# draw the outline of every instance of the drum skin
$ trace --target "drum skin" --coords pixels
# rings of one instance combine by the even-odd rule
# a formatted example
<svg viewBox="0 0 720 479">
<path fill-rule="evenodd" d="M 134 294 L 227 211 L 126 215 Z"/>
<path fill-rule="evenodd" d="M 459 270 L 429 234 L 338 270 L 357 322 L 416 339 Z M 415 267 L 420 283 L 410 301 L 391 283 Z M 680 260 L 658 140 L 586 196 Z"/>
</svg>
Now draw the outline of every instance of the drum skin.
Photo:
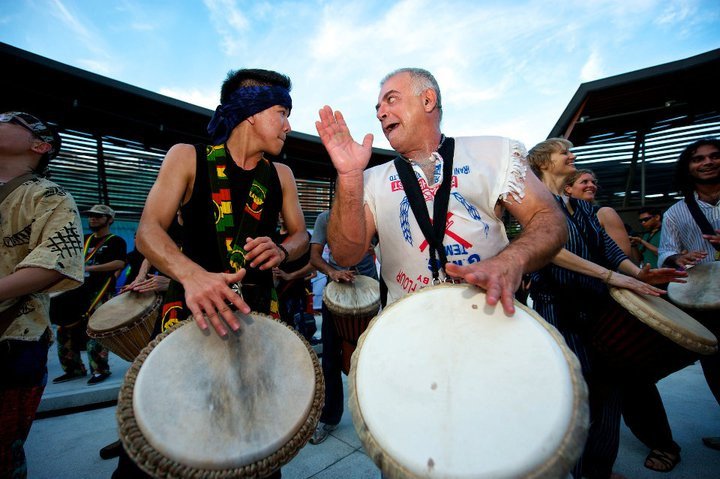
<svg viewBox="0 0 720 479">
<path fill-rule="evenodd" d="M 328 309 L 332 314 L 340 338 L 354 345 L 371 320 L 377 313 L 380 308 L 380 301 L 379 282 L 372 278 L 358 274 L 352 283 L 340 282 L 329 282 L 323 292 L 323 299 Z"/>
<path fill-rule="evenodd" d="M 87 329 L 88 335 L 97 340 L 109 350 L 127 361 L 133 361 L 138 354 L 150 341 L 162 304 L 162 296 L 156 293 L 147 293 L 127 292 L 114 297 L 101 305 L 90 318 Z"/>
<path fill-rule="evenodd" d="M 318 421 L 323 402 L 324 384 L 318 360 L 309 344 L 293 330 L 277 320 L 255 313 L 247 315 L 236 313 L 242 324 L 240 331 L 222 339 L 213 331 L 202 332 L 192 321 L 186 321 L 159 336 L 138 357 L 127 374 L 119 397 L 118 416 L 121 439 L 131 458 L 146 472 L 157 477 L 263 477 L 289 461 L 310 438 Z"/>
<path fill-rule="evenodd" d="M 684 309 L 711 311 L 717 311 L 720 320 L 720 260 L 708 263 L 701 263 L 687 270 L 688 275 L 686 279 L 688 283 L 670 283 L 667 288 L 669 299 L 678 306 Z"/>
<path fill-rule="evenodd" d="M 347 375 L 350 369 L 351 357 L 356 347 L 358 338 L 367 328 L 371 320 L 377 313 L 381 307 L 379 282 L 373 278 L 357 274 L 353 283 L 341 282 L 330 282 L 323 291 L 323 300 L 330 313 L 340 340 L 341 358 L 341 369 Z"/>
<path fill-rule="evenodd" d="M 474 286 L 444 284 L 423 289 L 407 296 L 384 309 L 371 323 L 358 342 L 349 377 L 349 403 L 356 430 L 368 454 L 388 478 L 434 478 L 565 477 L 581 454 L 588 428 L 587 389 L 577 360 L 557 331 L 534 312 L 515 302 L 516 312 L 511 318 L 504 314 L 501 306 L 487 307 L 485 293 Z"/>
</svg>

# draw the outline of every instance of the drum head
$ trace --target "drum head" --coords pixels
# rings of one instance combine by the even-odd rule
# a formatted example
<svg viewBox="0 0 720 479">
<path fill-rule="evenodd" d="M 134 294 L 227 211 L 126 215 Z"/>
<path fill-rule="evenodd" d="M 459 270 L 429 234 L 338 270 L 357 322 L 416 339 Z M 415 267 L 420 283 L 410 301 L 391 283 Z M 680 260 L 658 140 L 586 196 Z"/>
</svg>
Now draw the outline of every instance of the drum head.
<svg viewBox="0 0 720 479">
<path fill-rule="evenodd" d="M 154 308 L 155 302 L 159 300 L 159 296 L 154 293 L 146 293 L 128 292 L 114 297 L 101 305 L 91 317 L 88 323 L 88 328 L 96 333 L 101 333 L 111 331 L 131 324 L 140 319 Z"/>
<path fill-rule="evenodd" d="M 302 427 L 308 430 L 303 442 L 295 438 L 294 451 L 285 461 L 289 460 L 313 433 L 305 423 L 317 401 L 317 393 L 323 391 L 322 382 L 317 386 L 316 359 L 309 352 L 309 347 L 296 333 L 280 322 L 258 314 L 243 315 L 236 313 L 242 322 L 241 330 L 224 340 L 212 332 L 205 333 L 189 320 L 154 346 L 142 363 L 132 391 L 132 406 L 137 426 L 149 445 L 163 457 L 190 468 L 214 471 L 206 476 L 220 477 L 217 471 L 243 467 L 269 457 L 291 440 Z M 195 471 L 193 477 L 205 477 Z"/>
<path fill-rule="evenodd" d="M 356 429 L 370 456 L 388 477 L 488 478 L 507 477 L 561 477 L 568 472 L 581 453 L 587 430 L 587 392 L 577 360 L 567 347 L 558 332 L 533 312 L 516 303 L 516 313 L 511 317 L 506 316 L 500 307 L 488 308 L 483 291 L 468 285 L 442 285 L 421 290 L 394 303 L 375 318 L 361 338 L 353 359 L 350 377 L 350 405 Z"/>
<path fill-rule="evenodd" d="M 369 314 L 374 315 L 380 307 L 380 299 L 379 282 L 372 278 L 361 275 L 356 275 L 353 283 L 329 282 L 323 292 L 323 300 L 331 312 L 338 314 Z"/>
<path fill-rule="evenodd" d="M 714 354 L 717 350 L 717 339 L 711 331 L 680 309 L 659 297 L 638 294 L 630 290 L 612 287 L 610 291 L 611 296 L 622 306 L 641 321 L 672 341 L 689 350 L 701 354 Z"/>
<path fill-rule="evenodd" d="M 696 265 L 688 270 L 687 283 L 670 283 L 667 288 L 668 296 L 672 302 L 683 308 L 703 310 L 716 310 L 720 315 L 720 261 L 716 261 L 709 263 L 704 263 Z"/>
</svg>

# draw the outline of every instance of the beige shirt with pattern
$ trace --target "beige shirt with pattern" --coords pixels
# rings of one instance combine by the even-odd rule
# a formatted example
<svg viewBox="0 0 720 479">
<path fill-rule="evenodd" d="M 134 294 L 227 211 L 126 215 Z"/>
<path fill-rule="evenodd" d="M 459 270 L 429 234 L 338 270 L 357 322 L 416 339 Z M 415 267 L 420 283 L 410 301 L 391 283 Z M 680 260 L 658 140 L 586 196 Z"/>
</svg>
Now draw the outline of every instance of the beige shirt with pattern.
<svg viewBox="0 0 720 479">
<path fill-rule="evenodd" d="M 0 317 L 4 316 L 10 324 L 0 337 L 1 342 L 9 339 L 33 341 L 39 339 L 49 326 L 49 293 L 64 291 L 78 287 L 83 282 L 84 266 L 82 225 L 76 204 L 71 195 L 54 183 L 44 178 L 32 178 L 16 188 L 0 205 L 0 277 L 5 277 L 22 268 L 37 267 L 58 271 L 65 277 L 48 290 L 0 302 Z"/>
</svg>

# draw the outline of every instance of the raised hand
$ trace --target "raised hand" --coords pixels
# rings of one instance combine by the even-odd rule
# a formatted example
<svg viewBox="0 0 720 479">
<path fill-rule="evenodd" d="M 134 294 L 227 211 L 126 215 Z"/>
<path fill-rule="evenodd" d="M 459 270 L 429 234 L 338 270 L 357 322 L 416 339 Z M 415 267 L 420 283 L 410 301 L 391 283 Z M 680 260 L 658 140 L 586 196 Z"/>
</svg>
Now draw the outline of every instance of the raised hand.
<svg viewBox="0 0 720 479">
<path fill-rule="evenodd" d="M 320 121 L 316 121 L 316 129 L 339 175 L 355 172 L 362 172 L 368 164 L 371 156 L 372 150 L 373 134 L 365 134 L 362 145 L 354 141 L 340 111 L 334 111 L 328 106 L 324 106 L 319 112 Z"/>
</svg>

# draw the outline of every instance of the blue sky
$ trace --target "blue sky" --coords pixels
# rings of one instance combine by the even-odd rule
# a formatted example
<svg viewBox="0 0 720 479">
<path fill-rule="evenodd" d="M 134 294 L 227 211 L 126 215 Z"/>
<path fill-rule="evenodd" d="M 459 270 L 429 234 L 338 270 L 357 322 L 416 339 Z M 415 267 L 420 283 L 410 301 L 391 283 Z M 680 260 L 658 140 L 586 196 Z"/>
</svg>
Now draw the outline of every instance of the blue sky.
<svg viewBox="0 0 720 479">
<path fill-rule="evenodd" d="M 398 67 L 417 66 L 431 70 L 439 81 L 444 101 L 443 132 L 455 136 L 481 134 L 509 136 L 525 142 L 528 147 L 545 138 L 581 83 L 696 55 L 720 47 L 720 1 L 714 0 L 455 1 L 451 0 L 358 1 L 130 0 L 0 0 L 0 41 L 52 59 L 143 88 L 213 109 L 217 105 L 220 85 L 229 70 L 244 67 L 268 68 L 288 74 L 292 78 L 294 107 L 290 120 L 294 130 L 314 135 L 317 110 L 326 104 L 343 111 L 356 140 L 368 132 L 375 134 L 375 146 L 389 147 L 373 114 L 381 77 Z"/>
</svg>

